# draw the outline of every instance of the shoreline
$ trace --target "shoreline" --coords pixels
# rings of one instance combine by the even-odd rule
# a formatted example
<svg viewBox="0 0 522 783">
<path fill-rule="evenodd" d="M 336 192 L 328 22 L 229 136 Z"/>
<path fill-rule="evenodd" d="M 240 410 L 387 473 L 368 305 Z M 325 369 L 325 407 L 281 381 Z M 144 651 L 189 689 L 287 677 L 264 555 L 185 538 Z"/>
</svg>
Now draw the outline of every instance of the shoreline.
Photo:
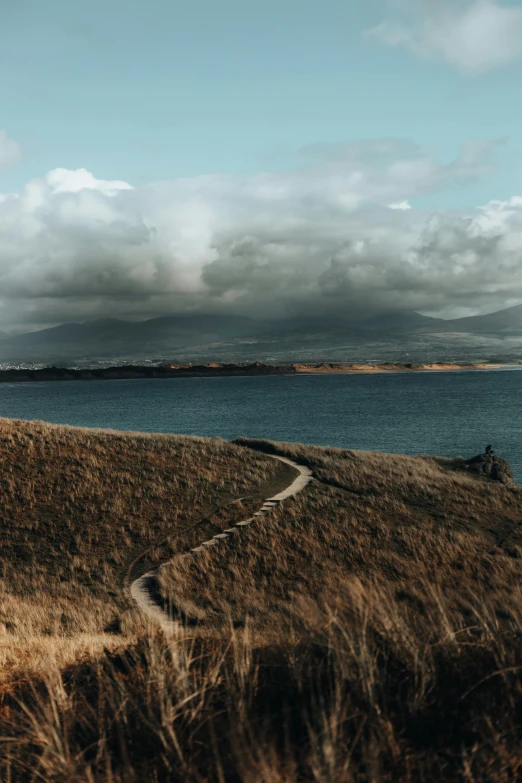
<svg viewBox="0 0 522 783">
<path fill-rule="evenodd" d="M 35 382 L 69 380 L 115 380 L 184 378 L 227 377 L 253 377 L 283 375 L 367 374 L 470 371 L 493 370 L 512 367 L 517 365 L 485 363 L 480 364 L 439 362 L 433 363 L 405 363 L 387 362 L 378 364 L 332 363 L 293 363 L 277 365 L 270 365 L 259 362 L 249 364 L 227 363 L 212 363 L 200 365 L 159 365 L 155 366 L 125 365 L 91 369 L 79 369 L 50 367 L 33 370 L 23 369 L 14 369 L 0 370 L 0 383 L 15 382 Z"/>
</svg>

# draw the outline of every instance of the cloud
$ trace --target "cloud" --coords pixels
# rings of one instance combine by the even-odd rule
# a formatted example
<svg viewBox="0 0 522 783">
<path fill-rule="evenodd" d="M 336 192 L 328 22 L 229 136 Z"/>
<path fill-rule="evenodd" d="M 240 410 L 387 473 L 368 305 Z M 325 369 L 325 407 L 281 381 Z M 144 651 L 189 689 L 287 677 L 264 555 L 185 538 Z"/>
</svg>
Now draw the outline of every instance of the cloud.
<svg viewBox="0 0 522 783">
<path fill-rule="evenodd" d="M 85 190 L 93 190 L 98 191 L 107 196 L 113 195 L 120 190 L 129 190 L 133 187 L 124 181 L 108 181 L 96 179 L 90 172 L 85 169 L 78 169 L 73 171 L 61 168 L 50 171 L 46 178 L 46 182 L 54 193 L 65 193 L 63 192 L 75 193 Z"/>
<path fill-rule="evenodd" d="M 442 60 L 466 74 L 476 74 L 508 65 L 522 58 L 522 9 L 487 0 L 423 0 L 419 3 L 406 3 L 404 20 L 384 21 L 373 29 L 366 31 L 367 35 L 393 47 L 404 47 L 425 59 Z"/>
<path fill-rule="evenodd" d="M 501 307 L 507 299 L 521 298 L 522 198 L 494 202 L 468 213 L 428 214 L 408 206 L 420 194 L 460 184 L 489 170 L 492 144 L 469 143 L 453 161 L 442 164 L 413 144 L 389 139 L 334 147 L 318 146 L 306 150 L 301 169 L 246 177 L 206 176 L 132 187 L 127 182 L 98 179 L 88 171 L 56 169 L 0 200 L 0 324 L 17 329 L 108 315 L 141 318 L 183 311 L 230 312 L 261 316 L 299 314 L 359 315 L 391 309 L 420 309 L 431 312 L 451 308 Z"/>
<path fill-rule="evenodd" d="M 21 158 L 21 148 L 19 144 L 8 136 L 5 130 L 0 129 L 0 168 L 16 162 Z"/>
<path fill-rule="evenodd" d="M 478 309 L 489 304 L 501 308 L 507 300 L 522 297 L 522 290 L 520 252 L 522 248 L 522 205 L 511 211 L 510 220 L 504 223 L 504 230 L 492 226 L 500 221 L 493 220 L 488 224 L 487 215 L 496 217 L 507 205 L 498 203 L 477 210 L 474 216 L 432 216 L 412 231 L 405 246 L 397 241 L 394 230 L 381 239 L 368 238 L 356 243 L 349 243 L 332 258 L 328 268 L 319 279 L 319 286 L 323 293 L 333 299 L 362 299 L 376 309 L 397 308 L 430 311 L 440 311 L 468 307 Z"/>
<path fill-rule="evenodd" d="M 389 204 L 388 207 L 393 210 L 398 210 L 407 211 L 412 209 L 412 207 L 409 202 L 406 200 L 405 201 Z"/>
</svg>

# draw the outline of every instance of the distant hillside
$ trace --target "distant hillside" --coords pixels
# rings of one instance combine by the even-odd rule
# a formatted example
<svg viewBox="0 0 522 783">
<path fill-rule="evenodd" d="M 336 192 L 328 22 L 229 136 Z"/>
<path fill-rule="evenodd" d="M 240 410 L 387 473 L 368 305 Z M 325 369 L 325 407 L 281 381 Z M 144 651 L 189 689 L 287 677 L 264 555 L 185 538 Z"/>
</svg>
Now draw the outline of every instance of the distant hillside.
<svg viewBox="0 0 522 783">
<path fill-rule="evenodd" d="M 425 316 L 415 312 L 382 314 L 358 323 L 359 328 L 382 330 L 382 329 L 409 330 L 428 332 L 435 332 L 448 331 L 461 333 L 484 334 L 496 334 L 508 331 L 522 331 L 522 304 L 510 308 L 488 314 L 452 319 L 444 319 Z"/>
<path fill-rule="evenodd" d="M 82 323 L 68 323 L 50 328 L 14 336 L 6 340 L 10 345 L 17 346 L 55 345 L 59 344 L 88 345 L 108 341 L 112 343 L 156 342 L 175 341 L 185 344 L 195 341 L 221 339 L 250 333 L 258 328 L 250 318 L 238 316 L 181 315 L 157 318 L 139 322 L 132 322 L 115 319 L 103 319 Z"/>
<path fill-rule="evenodd" d="M 488 314 L 468 317 L 441 322 L 446 329 L 477 333 L 496 333 L 513 331 L 516 332 L 522 332 L 522 305 L 518 305 L 510 308 Z"/>
<path fill-rule="evenodd" d="M 416 312 L 407 312 L 405 313 L 385 313 L 362 321 L 358 324 L 360 328 L 376 330 L 389 329 L 401 329 L 436 328 L 446 322 L 443 319 L 426 316 Z"/>
<path fill-rule="evenodd" d="M 506 340 L 510 340 L 507 350 L 522 352 L 522 305 L 486 315 L 447 320 L 425 316 L 415 312 L 385 313 L 358 320 L 349 317 L 300 317 L 277 319 L 255 319 L 244 316 L 195 314 L 169 316 L 133 322 L 110 318 L 81 323 L 70 323 L 14 336 L 0 335 L 0 362 L 33 362 L 62 365 L 76 362 L 118 360 L 119 364 L 137 360 L 222 361 L 302 361 L 309 360 L 365 362 L 370 361 L 449 361 L 486 358 L 506 351 Z"/>
</svg>

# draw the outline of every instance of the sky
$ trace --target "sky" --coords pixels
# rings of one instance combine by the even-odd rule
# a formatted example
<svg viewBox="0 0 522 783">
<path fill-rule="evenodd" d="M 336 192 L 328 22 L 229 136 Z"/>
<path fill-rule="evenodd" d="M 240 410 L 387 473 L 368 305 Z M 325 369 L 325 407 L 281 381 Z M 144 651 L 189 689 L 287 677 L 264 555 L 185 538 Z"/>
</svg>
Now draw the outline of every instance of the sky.
<svg viewBox="0 0 522 783">
<path fill-rule="evenodd" d="M 266 0 L 254 3 L 243 0 L 91 0 L 88 5 L 55 0 L 0 0 L 0 328 L 18 331 L 65 321 L 113 316 L 139 318 L 185 311 L 274 315 L 337 314 L 356 317 L 392 310 L 415 310 L 448 317 L 491 311 L 522 302 L 522 0 Z"/>
</svg>

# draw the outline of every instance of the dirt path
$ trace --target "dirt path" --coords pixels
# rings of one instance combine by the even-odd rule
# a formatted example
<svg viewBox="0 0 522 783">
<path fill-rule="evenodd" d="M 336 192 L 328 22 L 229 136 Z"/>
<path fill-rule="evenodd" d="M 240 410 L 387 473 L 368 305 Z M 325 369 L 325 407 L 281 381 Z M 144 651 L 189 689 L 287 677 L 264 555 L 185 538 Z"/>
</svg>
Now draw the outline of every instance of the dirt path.
<svg viewBox="0 0 522 783">
<path fill-rule="evenodd" d="M 230 536 L 238 534 L 244 528 L 250 525 L 264 515 L 268 514 L 283 501 L 299 493 L 312 480 L 312 471 L 307 467 L 296 463 L 284 457 L 273 455 L 265 455 L 285 463 L 298 471 L 298 475 L 289 486 L 274 496 L 266 500 L 258 511 L 249 519 L 242 521 L 198 546 L 185 556 L 196 556 L 208 547 L 225 543 Z M 130 588 L 131 596 L 141 610 L 152 620 L 160 625 L 163 630 L 172 632 L 178 628 L 179 624 L 171 618 L 156 595 L 156 577 L 159 567 L 146 573 L 131 583 Z"/>
</svg>

